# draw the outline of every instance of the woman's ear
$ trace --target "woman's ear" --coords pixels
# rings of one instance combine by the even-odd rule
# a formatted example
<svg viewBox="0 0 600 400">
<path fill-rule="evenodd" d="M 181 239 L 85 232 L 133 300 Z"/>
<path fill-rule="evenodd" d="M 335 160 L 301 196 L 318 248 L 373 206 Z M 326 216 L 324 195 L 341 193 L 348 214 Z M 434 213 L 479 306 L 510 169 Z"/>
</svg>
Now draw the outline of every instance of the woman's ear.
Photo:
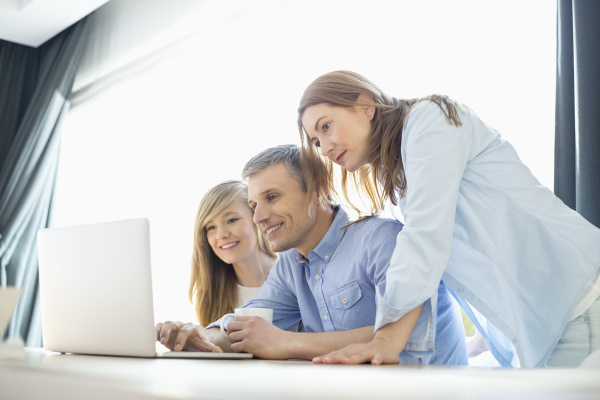
<svg viewBox="0 0 600 400">
<path fill-rule="evenodd" d="M 357 101 L 357 103 L 359 103 L 362 110 L 369 121 L 371 121 L 375 115 L 376 109 L 374 106 L 365 106 L 362 104 L 374 104 L 374 100 L 372 96 L 364 93 L 362 93 L 358 96 Z"/>
</svg>

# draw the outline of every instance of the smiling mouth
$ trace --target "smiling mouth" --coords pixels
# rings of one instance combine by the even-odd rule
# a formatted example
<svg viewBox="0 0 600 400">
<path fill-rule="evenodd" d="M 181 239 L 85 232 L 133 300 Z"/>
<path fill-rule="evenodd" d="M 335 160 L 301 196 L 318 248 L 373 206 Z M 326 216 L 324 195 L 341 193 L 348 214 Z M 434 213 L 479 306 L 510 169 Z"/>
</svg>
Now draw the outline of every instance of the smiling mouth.
<svg viewBox="0 0 600 400">
<path fill-rule="evenodd" d="M 265 230 L 265 235 L 268 236 L 273 232 L 280 228 L 283 224 L 284 223 L 280 223 Z"/>
<path fill-rule="evenodd" d="M 336 162 L 338 163 L 342 163 L 341 162 L 345 155 L 346 151 L 342 152 L 336 159 Z"/>
<path fill-rule="evenodd" d="M 235 242 L 229 243 L 220 247 L 222 251 L 223 250 L 226 250 L 231 248 L 239 244 L 239 241 L 237 241 Z"/>
</svg>

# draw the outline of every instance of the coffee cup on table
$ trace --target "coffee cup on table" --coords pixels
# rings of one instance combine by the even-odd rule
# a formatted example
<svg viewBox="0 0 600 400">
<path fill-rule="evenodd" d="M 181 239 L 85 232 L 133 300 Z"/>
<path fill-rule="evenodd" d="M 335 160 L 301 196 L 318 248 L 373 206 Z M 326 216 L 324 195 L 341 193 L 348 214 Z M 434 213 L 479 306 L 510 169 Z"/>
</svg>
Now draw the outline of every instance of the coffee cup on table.
<svg viewBox="0 0 600 400">
<path fill-rule="evenodd" d="M 267 321 L 267 322 L 272 323 L 273 319 L 273 309 L 263 308 L 236 308 L 234 313 L 229 313 L 224 315 L 221 320 L 220 327 L 221 332 L 224 338 L 228 339 L 227 333 L 225 330 L 225 326 L 226 320 L 230 318 L 234 319 L 238 317 L 247 316 L 256 316 L 261 317 Z"/>
</svg>

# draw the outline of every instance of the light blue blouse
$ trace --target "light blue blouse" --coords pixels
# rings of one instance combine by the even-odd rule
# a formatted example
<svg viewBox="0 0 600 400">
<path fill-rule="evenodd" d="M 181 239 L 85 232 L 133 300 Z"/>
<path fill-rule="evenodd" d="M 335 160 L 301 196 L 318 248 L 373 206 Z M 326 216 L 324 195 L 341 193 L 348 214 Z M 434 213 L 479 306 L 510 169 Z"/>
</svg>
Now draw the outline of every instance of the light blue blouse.
<svg viewBox="0 0 600 400">
<path fill-rule="evenodd" d="M 493 354 L 503 366 L 542 366 L 556 345 L 583 290 L 600 266 L 600 231 L 577 213 L 564 205 L 550 190 L 542 186 L 520 160 L 514 148 L 465 106 L 460 114 L 462 127 L 450 125 L 441 109 L 433 102 L 423 102 L 412 109 L 407 117 L 401 145 L 401 154 L 407 181 L 405 195 L 398 204 L 406 224 L 396 238 L 396 245 L 388 271 L 385 294 L 378 293 L 377 329 L 398 319 L 418 305 L 430 299 L 434 302 L 438 283 L 443 280 L 484 335 Z"/>
</svg>

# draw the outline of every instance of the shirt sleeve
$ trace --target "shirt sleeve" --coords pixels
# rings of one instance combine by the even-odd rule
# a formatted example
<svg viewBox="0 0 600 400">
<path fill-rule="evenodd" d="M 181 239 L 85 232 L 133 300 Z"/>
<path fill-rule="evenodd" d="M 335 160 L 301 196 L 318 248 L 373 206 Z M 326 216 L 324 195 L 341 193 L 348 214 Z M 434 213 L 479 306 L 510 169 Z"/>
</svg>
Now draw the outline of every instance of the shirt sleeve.
<svg viewBox="0 0 600 400">
<path fill-rule="evenodd" d="M 278 260 L 269 273 L 267 280 L 262 285 L 253 299 L 244 304 L 243 308 L 269 308 L 273 309 L 273 325 L 284 330 L 288 329 L 298 324 L 301 319 L 298 303 L 293 287 L 293 281 L 289 266 L 289 262 L 283 255 Z M 220 326 L 221 318 L 206 327 L 205 329 Z M 225 325 L 225 329 L 231 320 L 229 318 Z"/>
<path fill-rule="evenodd" d="M 433 299 L 422 312 L 431 314 L 436 307 L 437 291 L 450 254 L 459 187 L 469 154 L 469 131 L 463 126 L 458 127 L 450 124 L 441 108 L 433 102 L 428 102 L 419 105 L 409 113 L 402 139 L 402 155 L 407 183 L 405 193 L 405 205 L 404 210 L 405 226 L 397 236 L 396 243 L 386 275 L 385 293 L 378 289 L 377 304 L 376 330 L 389 323 L 396 321 L 419 305 Z M 429 322 L 427 331 L 434 331 L 434 320 L 431 315 L 426 318 Z"/>
</svg>

